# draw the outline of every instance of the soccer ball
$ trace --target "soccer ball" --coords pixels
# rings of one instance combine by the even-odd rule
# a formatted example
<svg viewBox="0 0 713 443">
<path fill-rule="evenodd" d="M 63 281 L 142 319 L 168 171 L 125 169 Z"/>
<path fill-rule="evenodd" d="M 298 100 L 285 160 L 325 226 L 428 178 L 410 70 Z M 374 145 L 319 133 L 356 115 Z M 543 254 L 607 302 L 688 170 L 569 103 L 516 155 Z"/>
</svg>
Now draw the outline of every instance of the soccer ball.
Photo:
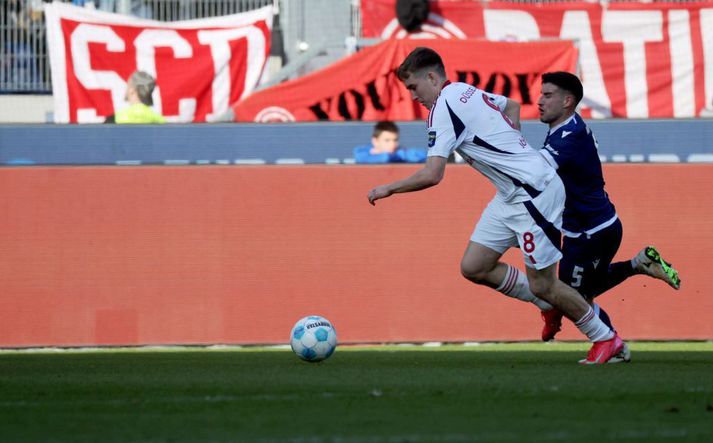
<svg viewBox="0 0 713 443">
<path fill-rule="evenodd" d="M 292 329 L 290 336 L 290 342 L 293 352 L 302 359 L 306 361 L 313 362 L 321 361 L 331 356 L 335 349 L 337 344 L 337 337 L 335 329 L 328 320 L 320 316 L 308 316 L 299 320 Z"/>
</svg>

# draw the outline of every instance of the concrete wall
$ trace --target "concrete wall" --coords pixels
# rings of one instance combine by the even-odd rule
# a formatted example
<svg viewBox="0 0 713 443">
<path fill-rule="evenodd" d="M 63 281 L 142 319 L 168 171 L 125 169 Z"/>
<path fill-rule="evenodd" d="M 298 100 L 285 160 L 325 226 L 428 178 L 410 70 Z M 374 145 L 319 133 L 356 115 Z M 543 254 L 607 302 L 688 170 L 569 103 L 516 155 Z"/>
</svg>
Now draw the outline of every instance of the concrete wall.
<svg viewBox="0 0 713 443">
<path fill-rule="evenodd" d="M 26 95 L 0 95 L 0 123 L 45 123 L 52 122 L 53 108 L 53 97 L 50 95 Z"/>
</svg>

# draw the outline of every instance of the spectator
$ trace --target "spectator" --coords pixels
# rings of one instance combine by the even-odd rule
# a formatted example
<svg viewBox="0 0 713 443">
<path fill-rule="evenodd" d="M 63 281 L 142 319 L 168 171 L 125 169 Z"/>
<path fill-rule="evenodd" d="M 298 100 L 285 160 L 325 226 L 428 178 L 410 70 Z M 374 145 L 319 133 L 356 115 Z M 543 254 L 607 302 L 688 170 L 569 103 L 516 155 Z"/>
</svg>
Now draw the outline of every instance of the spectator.
<svg viewBox="0 0 713 443">
<path fill-rule="evenodd" d="M 155 87 L 155 81 L 153 77 L 145 72 L 141 71 L 135 71 L 130 77 L 127 86 L 125 99 L 129 103 L 129 107 L 120 110 L 116 112 L 115 116 L 107 118 L 107 122 L 114 122 L 118 124 L 150 124 L 165 123 L 165 119 L 151 107 L 153 104 L 152 94 Z"/>
<path fill-rule="evenodd" d="M 379 163 L 423 163 L 426 159 L 426 152 L 419 149 L 413 149 L 401 148 L 399 145 L 399 128 L 395 123 L 388 121 L 381 121 L 374 126 L 372 138 L 370 144 L 354 147 L 354 156 L 356 163 L 376 164 Z"/>
</svg>

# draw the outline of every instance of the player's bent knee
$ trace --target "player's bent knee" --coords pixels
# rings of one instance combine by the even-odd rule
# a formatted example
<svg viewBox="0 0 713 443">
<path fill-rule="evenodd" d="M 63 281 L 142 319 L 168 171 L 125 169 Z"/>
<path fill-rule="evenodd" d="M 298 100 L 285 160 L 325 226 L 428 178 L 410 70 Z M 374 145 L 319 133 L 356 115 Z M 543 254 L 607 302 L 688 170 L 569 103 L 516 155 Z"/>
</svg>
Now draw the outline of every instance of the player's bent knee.
<svg viewBox="0 0 713 443">
<path fill-rule="evenodd" d="M 472 265 L 467 265 L 462 262 L 461 265 L 461 273 L 463 277 L 470 281 L 477 283 L 482 283 L 486 281 L 490 270 L 482 266 Z"/>
</svg>

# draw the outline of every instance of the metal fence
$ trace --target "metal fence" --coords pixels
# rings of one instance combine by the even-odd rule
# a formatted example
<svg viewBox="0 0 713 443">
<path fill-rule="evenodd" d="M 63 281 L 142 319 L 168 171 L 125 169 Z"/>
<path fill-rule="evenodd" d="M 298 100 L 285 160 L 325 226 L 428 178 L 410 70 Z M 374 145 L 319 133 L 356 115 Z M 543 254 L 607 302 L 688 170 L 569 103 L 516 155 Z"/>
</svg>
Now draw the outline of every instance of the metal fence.
<svg viewBox="0 0 713 443">
<path fill-rule="evenodd" d="M 43 10 L 43 4 L 49 0 L 0 0 L 0 93 L 51 93 L 51 80 Z M 279 5 L 278 0 L 60 0 L 64 2 L 105 11 L 133 15 L 139 17 L 164 21 L 171 21 L 227 15 L 251 10 L 270 5 Z"/>
<path fill-rule="evenodd" d="M 0 19 L 0 92 L 50 92 L 49 79 L 50 75 L 45 38 L 45 28 L 42 10 L 42 1 L 28 0 L 1 0 Z"/>
<path fill-rule="evenodd" d="M 219 16 L 243 12 L 270 5 L 275 6 L 280 15 L 276 19 L 272 45 L 283 62 L 296 59 L 311 48 L 320 48 L 312 54 L 311 64 L 305 64 L 305 70 L 317 69 L 345 55 L 345 37 L 358 35 L 360 31 L 359 10 L 360 0 L 55 0 L 105 11 L 164 21 L 174 21 Z M 0 93 L 22 93 L 51 94 L 51 77 L 47 50 L 43 4 L 51 0 L 0 0 Z"/>
<path fill-rule="evenodd" d="M 62 0 L 82 6 L 94 7 L 101 10 L 163 21 L 175 21 L 219 16 L 243 12 L 278 3 L 278 0 Z"/>
</svg>

